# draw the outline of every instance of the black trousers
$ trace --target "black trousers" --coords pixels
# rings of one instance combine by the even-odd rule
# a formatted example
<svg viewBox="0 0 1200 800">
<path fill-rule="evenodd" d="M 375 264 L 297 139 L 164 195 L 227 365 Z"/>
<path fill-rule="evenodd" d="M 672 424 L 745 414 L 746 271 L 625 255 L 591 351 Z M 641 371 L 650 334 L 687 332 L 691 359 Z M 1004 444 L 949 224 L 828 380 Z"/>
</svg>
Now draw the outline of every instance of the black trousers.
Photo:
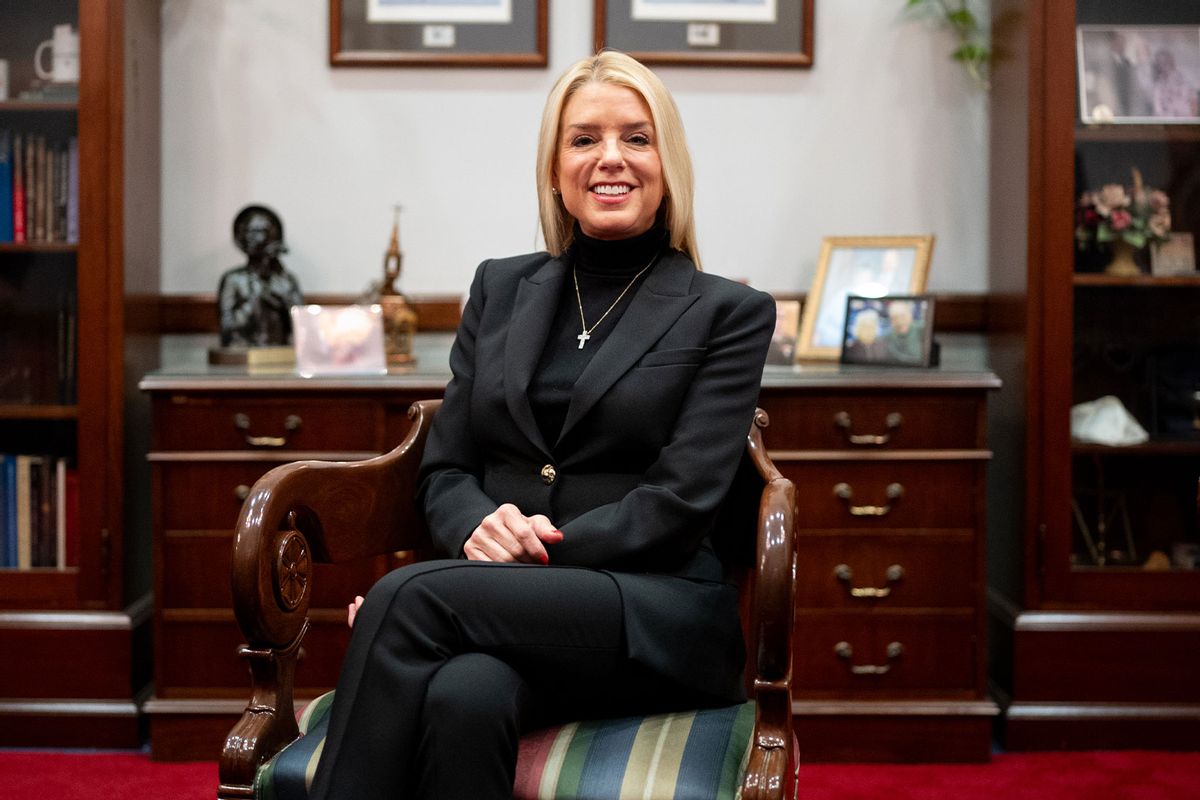
<svg viewBox="0 0 1200 800">
<path fill-rule="evenodd" d="M 310 793 L 311 800 L 397 798 L 511 798 L 520 732 L 557 720 L 642 713 L 706 704 L 703 698 L 630 662 L 625 653 L 620 592 L 610 575 L 584 568 L 454 561 L 426 562 L 392 571 L 372 588 L 358 614 L 337 688 L 328 734 Z"/>
</svg>

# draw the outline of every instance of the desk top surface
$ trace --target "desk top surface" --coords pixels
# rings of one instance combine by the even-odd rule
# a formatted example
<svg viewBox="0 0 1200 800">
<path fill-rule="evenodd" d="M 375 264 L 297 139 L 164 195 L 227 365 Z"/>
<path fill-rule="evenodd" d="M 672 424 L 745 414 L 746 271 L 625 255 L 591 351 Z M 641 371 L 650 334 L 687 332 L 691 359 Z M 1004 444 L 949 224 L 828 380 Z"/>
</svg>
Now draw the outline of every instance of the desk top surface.
<svg viewBox="0 0 1200 800">
<path fill-rule="evenodd" d="M 413 351 L 418 360 L 413 368 L 381 374 L 358 374 L 302 376 L 293 367 L 254 368 L 207 364 L 208 337 L 164 336 L 160 354 L 163 367 L 145 374 L 138 387 L 144 391 L 324 391 L 387 389 L 436 390 L 440 392 L 451 377 L 447 359 L 454 335 L 449 333 L 429 333 L 416 336 Z M 954 340 L 951 346 L 943 346 L 941 366 L 929 368 L 847 365 L 828 362 L 765 366 L 761 383 L 765 389 L 815 388 L 870 389 L 998 389 L 1001 381 L 985 365 L 983 348 L 969 338 L 945 337 Z"/>
</svg>

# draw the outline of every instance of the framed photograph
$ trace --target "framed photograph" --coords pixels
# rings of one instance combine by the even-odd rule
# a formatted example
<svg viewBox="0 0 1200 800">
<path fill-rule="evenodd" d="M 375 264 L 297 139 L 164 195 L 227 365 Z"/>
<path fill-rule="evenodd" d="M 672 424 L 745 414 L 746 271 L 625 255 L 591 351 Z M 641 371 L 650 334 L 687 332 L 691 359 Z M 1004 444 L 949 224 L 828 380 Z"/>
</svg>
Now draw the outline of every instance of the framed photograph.
<svg viewBox="0 0 1200 800">
<path fill-rule="evenodd" d="M 595 0 L 595 50 L 609 47 L 624 51 L 647 64 L 785 67 L 811 67 L 813 63 L 813 0 Z"/>
<path fill-rule="evenodd" d="M 1084 123 L 1147 124 L 1194 124 L 1200 121 L 1200 26 L 1080 25 L 1077 29 L 1077 55 L 1080 116 Z"/>
<path fill-rule="evenodd" d="M 384 345 L 382 308 L 379 304 L 367 305 L 327 306 L 308 304 L 292 306 L 290 312 L 292 318 L 297 371 L 304 377 L 357 374 L 386 374 L 387 369 Z"/>
<path fill-rule="evenodd" d="M 1151 245 L 1151 274 L 1158 276 L 1170 276 L 1191 275 L 1196 273 L 1195 242 L 1194 234 L 1187 232 L 1172 232 L 1168 241 Z"/>
<path fill-rule="evenodd" d="M 419 66 L 544 67 L 547 63 L 547 0 L 330 0 L 330 65 L 335 66 Z"/>
<path fill-rule="evenodd" d="M 769 346 L 766 364 L 789 365 L 793 363 L 795 359 L 801 304 L 796 300 L 776 300 L 776 326 Z"/>
<path fill-rule="evenodd" d="M 851 296 L 847 298 L 840 361 L 847 364 L 867 364 L 928 367 L 932 364 L 934 300 L 930 295 L 910 295 L 908 296 L 866 297 Z"/>
<path fill-rule="evenodd" d="M 803 306 L 797 355 L 800 359 L 837 360 L 840 355 L 845 327 L 846 300 L 849 296 L 870 297 L 920 294 L 924 292 L 934 241 L 933 235 L 890 237 L 827 237 L 823 240 L 814 281 Z"/>
</svg>

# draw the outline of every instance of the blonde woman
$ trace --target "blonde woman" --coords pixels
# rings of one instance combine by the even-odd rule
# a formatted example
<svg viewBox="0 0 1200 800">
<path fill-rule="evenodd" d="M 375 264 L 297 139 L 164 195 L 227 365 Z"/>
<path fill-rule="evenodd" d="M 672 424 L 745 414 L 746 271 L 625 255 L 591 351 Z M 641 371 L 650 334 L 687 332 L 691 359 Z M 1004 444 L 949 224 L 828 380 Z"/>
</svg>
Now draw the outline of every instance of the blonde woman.
<svg viewBox="0 0 1200 800">
<path fill-rule="evenodd" d="M 771 296 L 699 270 L 692 210 L 692 169 L 677 108 L 657 76 L 620 52 L 605 52 L 574 64 L 556 83 L 546 104 L 538 145 L 537 185 L 546 252 L 487 261 L 476 272 L 450 359 L 453 375 L 426 445 L 419 499 L 442 559 L 391 572 L 350 608 L 353 632 L 311 798 L 511 798 L 519 733 L 533 726 L 565 719 L 740 702 L 743 655 L 736 596 L 712 547 L 715 514 L 731 483 L 752 417 L 775 313 Z"/>
</svg>

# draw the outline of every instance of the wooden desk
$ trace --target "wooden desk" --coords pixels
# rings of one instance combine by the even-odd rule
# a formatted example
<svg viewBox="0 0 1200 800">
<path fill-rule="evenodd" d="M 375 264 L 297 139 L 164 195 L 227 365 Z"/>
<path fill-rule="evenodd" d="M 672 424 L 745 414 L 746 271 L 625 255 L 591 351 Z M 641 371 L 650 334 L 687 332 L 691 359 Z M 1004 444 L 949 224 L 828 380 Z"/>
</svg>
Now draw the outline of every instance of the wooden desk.
<svg viewBox="0 0 1200 800">
<path fill-rule="evenodd" d="M 985 672 L 984 555 L 987 392 L 1000 384 L 990 372 L 966 366 L 923 371 L 820 366 L 767 367 L 760 404 L 772 417 L 766 438 L 775 462 L 799 486 L 799 583 L 797 597 L 794 709 L 803 756 L 808 760 L 987 760 L 996 705 L 987 699 Z M 140 385 L 152 398 L 155 598 L 155 696 L 147 702 L 153 756 L 162 759 L 212 758 L 245 705 L 249 678 L 235 652 L 242 639 L 232 616 L 229 582 L 231 535 L 245 491 L 270 467 L 302 458 L 357 459 L 384 452 L 401 440 L 407 429 L 406 408 L 415 399 L 440 396 L 447 379 L 448 334 L 420 337 L 418 371 L 403 375 L 306 379 L 290 374 L 249 374 L 237 368 L 210 368 L 197 358 L 147 375 Z M 296 675 L 297 697 L 311 697 L 334 685 L 348 637 L 344 604 L 399 561 L 383 559 L 357 564 L 316 566 L 311 627 Z"/>
</svg>

